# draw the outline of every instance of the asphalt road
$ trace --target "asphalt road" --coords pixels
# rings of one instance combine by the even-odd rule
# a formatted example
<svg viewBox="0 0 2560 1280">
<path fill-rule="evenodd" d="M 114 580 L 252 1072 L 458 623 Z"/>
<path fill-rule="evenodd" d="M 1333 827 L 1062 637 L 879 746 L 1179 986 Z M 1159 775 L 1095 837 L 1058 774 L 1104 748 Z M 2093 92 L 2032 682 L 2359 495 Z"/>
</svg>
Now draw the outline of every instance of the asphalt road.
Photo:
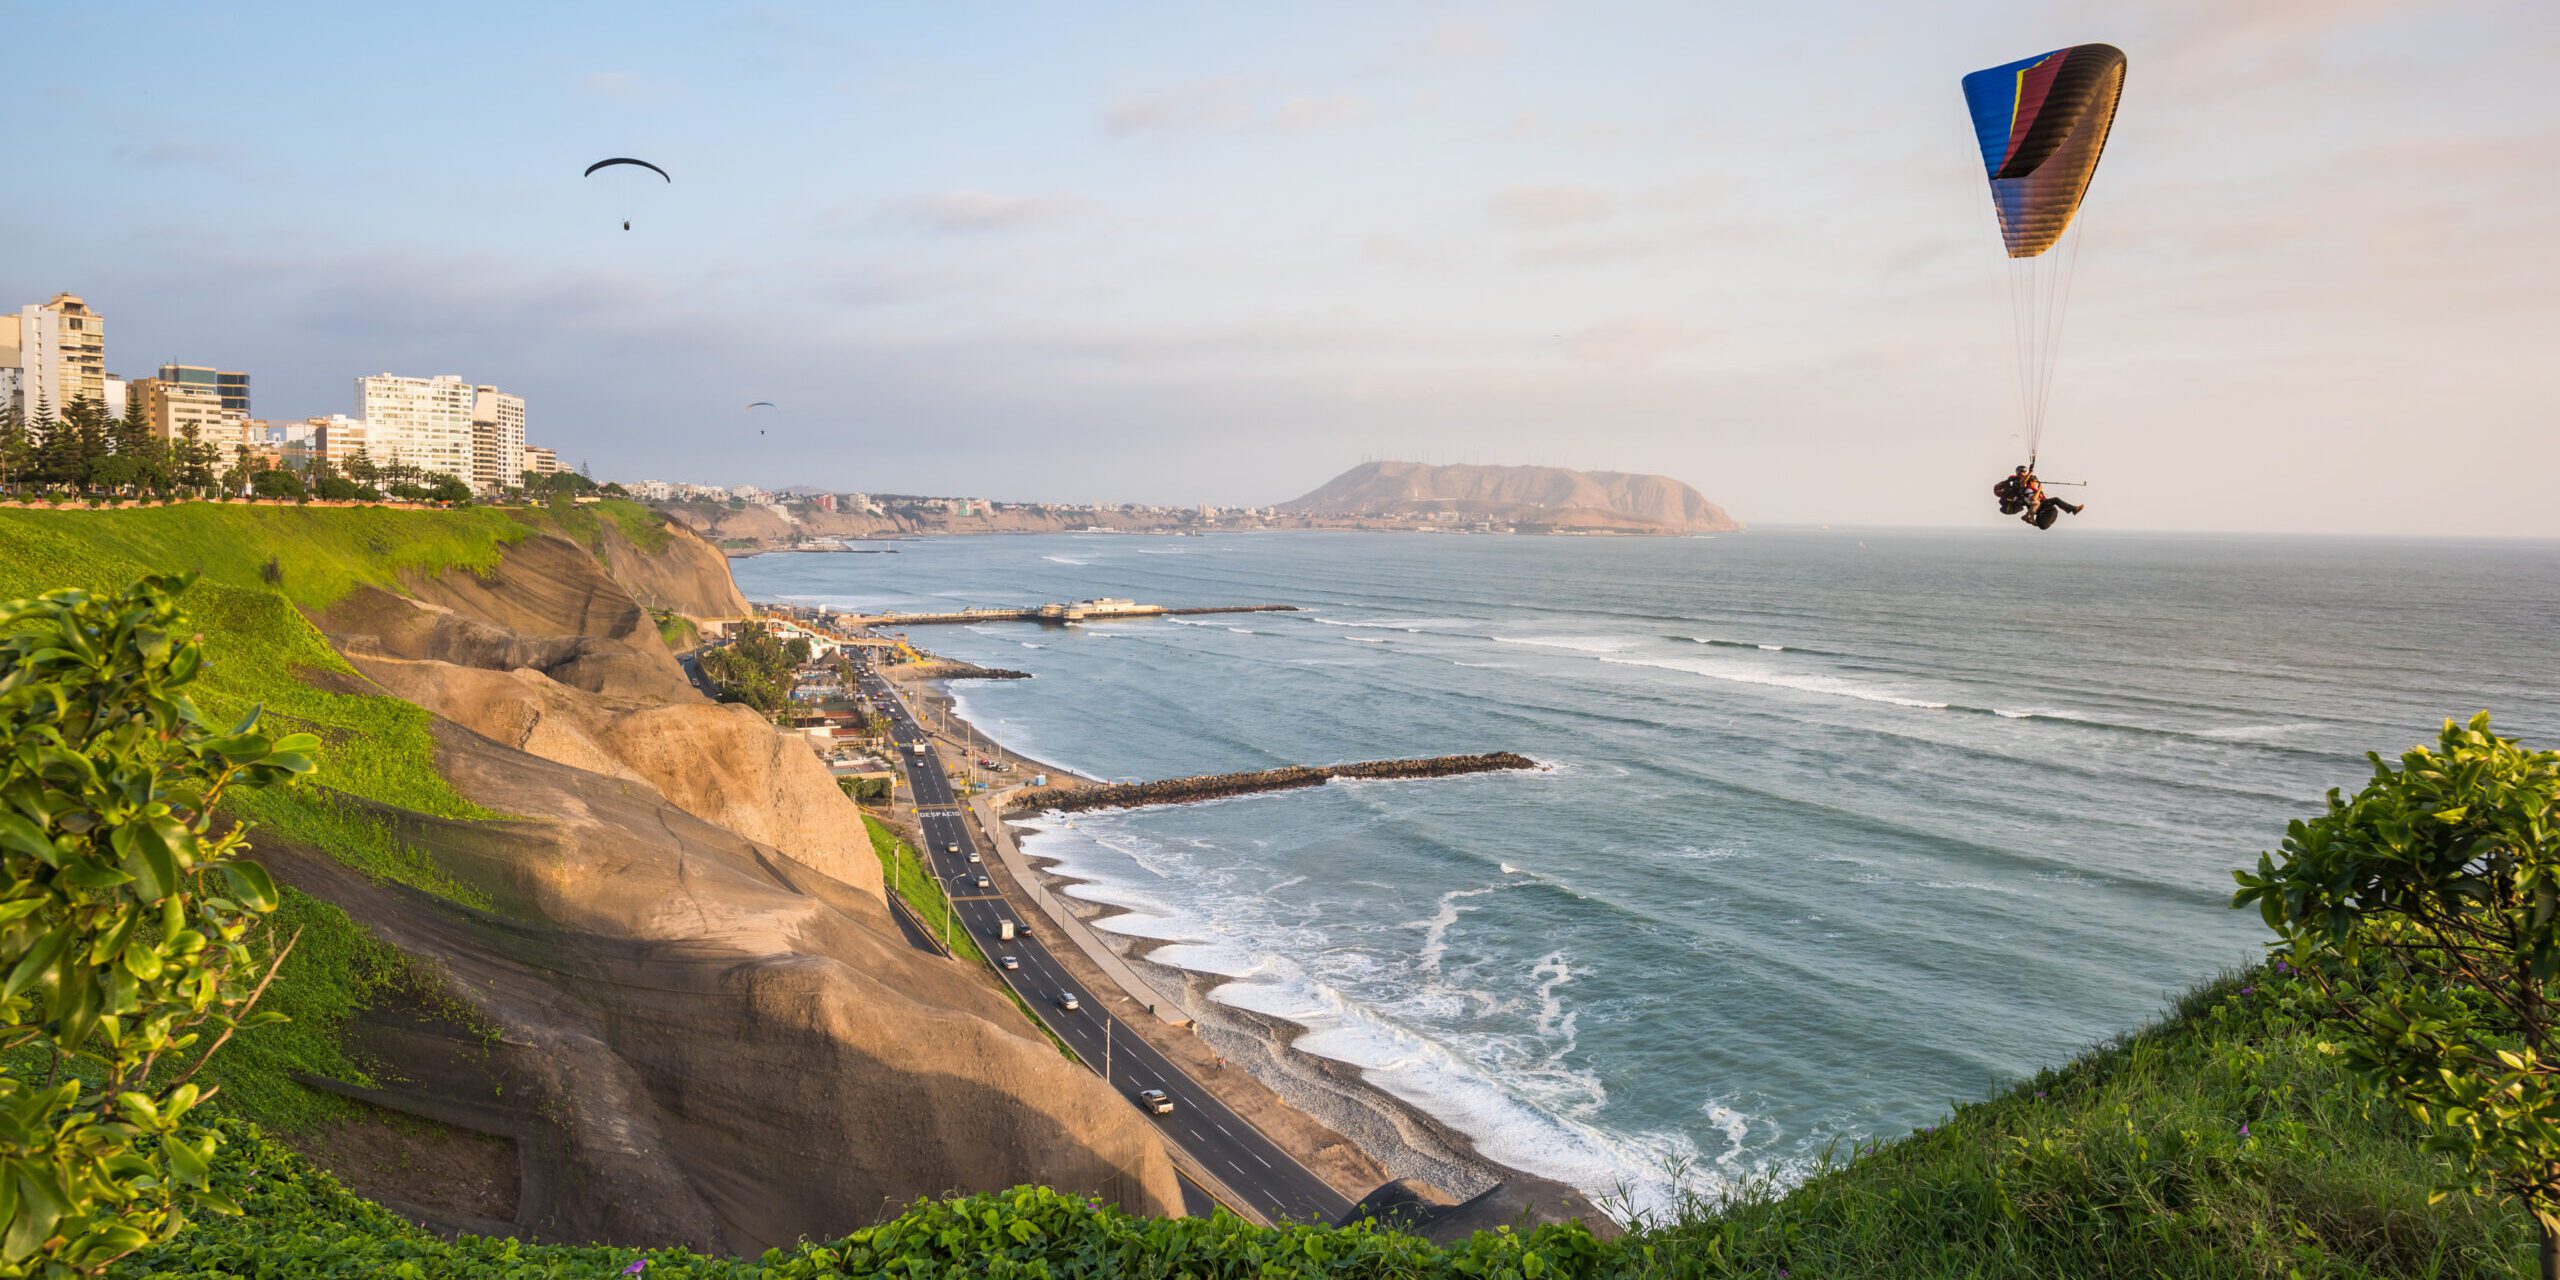
<svg viewBox="0 0 2560 1280">
<path fill-rule="evenodd" d="M 1109 1082 L 1133 1109 L 1140 1089 L 1163 1089 L 1176 1103 L 1173 1113 L 1147 1117 L 1234 1192 L 1274 1219 L 1333 1222 L 1349 1210 L 1351 1202 L 1182 1072 L 1102 1006 L 1104 1002 L 1067 973 L 1041 939 L 1057 927 L 1044 916 L 1027 920 L 992 888 L 978 889 L 975 878 L 983 872 L 994 882 L 1003 872 L 972 859 L 986 855 L 974 839 L 937 753 L 903 701 L 881 676 L 865 673 L 860 683 L 888 713 L 898 753 L 908 772 L 925 840 L 928 865 L 942 880 L 956 916 L 951 927 L 968 931 L 990 956 L 1015 956 L 1020 968 L 998 973 L 1089 1066 L 1100 1071 L 1109 1039 Z M 999 920 L 1015 920 L 1017 938 L 999 942 Z M 1081 1007 L 1072 1013 L 1060 1007 L 1064 995 L 1078 996 Z M 919 757 L 908 744 L 927 741 L 927 751 Z M 1021 931 L 1022 925 L 1036 925 L 1037 937 Z M 925 926 L 938 929 L 942 921 L 927 919 Z"/>
</svg>

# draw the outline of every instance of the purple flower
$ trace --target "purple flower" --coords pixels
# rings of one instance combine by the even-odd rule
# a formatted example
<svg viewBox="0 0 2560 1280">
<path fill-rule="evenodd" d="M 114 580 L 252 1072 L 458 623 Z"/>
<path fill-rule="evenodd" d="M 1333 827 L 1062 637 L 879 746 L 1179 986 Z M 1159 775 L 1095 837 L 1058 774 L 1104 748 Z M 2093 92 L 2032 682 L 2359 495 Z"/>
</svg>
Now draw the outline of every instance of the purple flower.
<svg viewBox="0 0 2560 1280">
<path fill-rule="evenodd" d="M 2244 1121 L 2239 1128 L 2239 1136 L 2245 1139 L 2251 1137 L 2249 1125 Z"/>
<path fill-rule="evenodd" d="M 2246 996 L 2254 993 L 2254 986 L 2244 986 L 2240 991 L 2241 995 Z"/>
<path fill-rule="evenodd" d="M 649 1265 L 649 1259 L 643 1258 L 635 1261 L 623 1270 L 621 1274 L 627 1276 L 640 1276 Z"/>
<path fill-rule="evenodd" d="M 2034 1097 L 2040 1100 L 2048 1098 L 2047 1091 L 2040 1090 L 2035 1092 Z"/>
</svg>

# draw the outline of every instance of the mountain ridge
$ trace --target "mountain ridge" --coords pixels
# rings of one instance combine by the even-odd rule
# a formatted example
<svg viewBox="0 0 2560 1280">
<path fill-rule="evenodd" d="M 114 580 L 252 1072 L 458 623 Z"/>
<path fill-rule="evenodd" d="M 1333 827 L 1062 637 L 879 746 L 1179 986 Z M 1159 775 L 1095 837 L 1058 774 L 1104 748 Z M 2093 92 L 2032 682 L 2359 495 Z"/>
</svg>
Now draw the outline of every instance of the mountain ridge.
<svg viewBox="0 0 2560 1280">
<path fill-rule="evenodd" d="M 1564 531 L 1674 534 L 1739 531 L 1744 526 L 1688 484 L 1662 475 L 1604 471 L 1590 472 L 1547 466 L 1440 465 L 1380 459 L 1359 464 L 1299 498 L 1278 505 L 1277 510 L 1294 514 L 1499 522 Z"/>
</svg>

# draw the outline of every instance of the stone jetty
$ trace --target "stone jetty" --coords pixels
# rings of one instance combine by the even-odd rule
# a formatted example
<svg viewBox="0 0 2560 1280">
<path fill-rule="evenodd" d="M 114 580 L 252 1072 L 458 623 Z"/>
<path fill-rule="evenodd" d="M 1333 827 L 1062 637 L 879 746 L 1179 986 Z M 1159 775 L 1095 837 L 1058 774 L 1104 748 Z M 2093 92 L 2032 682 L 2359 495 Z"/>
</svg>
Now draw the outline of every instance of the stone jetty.
<svg viewBox="0 0 2560 1280">
<path fill-rule="evenodd" d="M 1108 808 L 1125 808 L 1194 802 L 1240 795 L 1315 786 L 1336 778 L 1389 780 L 1437 778 L 1507 770 L 1532 770 L 1542 768 L 1536 761 L 1513 752 L 1488 753 L 1358 762 L 1325 766 L 1300 766 L 1068 789 L 1048 788 L 1018 793 L 1007 801 L 1007 812 L 1075 811 Z"/>
</svg>

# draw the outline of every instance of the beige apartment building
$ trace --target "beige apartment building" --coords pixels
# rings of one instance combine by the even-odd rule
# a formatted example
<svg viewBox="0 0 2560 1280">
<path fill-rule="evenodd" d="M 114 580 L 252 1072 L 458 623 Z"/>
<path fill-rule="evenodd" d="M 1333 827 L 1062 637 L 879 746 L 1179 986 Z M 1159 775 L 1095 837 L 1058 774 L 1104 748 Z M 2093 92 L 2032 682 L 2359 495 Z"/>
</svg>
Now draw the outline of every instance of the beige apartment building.
<svg viewBox="0 0 2560 1280">
<path fill-rule="evenodd" d="M 76 399 L 85 398 L 103 406 L 107 399 L 103 320 L 77 296 L 62 292 L 46 303 L 25 305 L 15 315 L 0 316 L 0 365 L 20 371 L 13 381 L 16 403 L 30 417 L 45 409 L 58 416 Z"/>
<path fill-rule="evenodd" d="M 505 393 L 493 386 L 481 385 L 475 389 L 472 429 L 473 469 L 466 479 L 478 492 L 493 493 L 518 486 L 521 481 L 523 455 L 526 449 L 525 402 L 521 397 Z"/>
<path fill-rule="evenodd" d="M 155 435 L 164 441 L 187 438 L 191 427 L 197 439 L 216 444 L 236 441 L 240 435 L 239 420 L 231 417 L 223 407 L 213 369 L 165 364 L 157 377 L 134 380 L 128 385 L 126 395 L 129 406 L 138 408 Z"/>
<path fill-rule="evenodd" d="M 548 475 L 557 473 L 563 470 L 555 450 L 529 446 L 521 449 L 520 473 Z"/>
<path fill-rule="evenodd" d="M 375 463 L 401 462 L 468 482 L 474 473 L 474 433 L 475 387 L 454 374 L 427 378 L 382 374 L 357 378 L 358 401 L 369 454 Z"/>
</svg>

